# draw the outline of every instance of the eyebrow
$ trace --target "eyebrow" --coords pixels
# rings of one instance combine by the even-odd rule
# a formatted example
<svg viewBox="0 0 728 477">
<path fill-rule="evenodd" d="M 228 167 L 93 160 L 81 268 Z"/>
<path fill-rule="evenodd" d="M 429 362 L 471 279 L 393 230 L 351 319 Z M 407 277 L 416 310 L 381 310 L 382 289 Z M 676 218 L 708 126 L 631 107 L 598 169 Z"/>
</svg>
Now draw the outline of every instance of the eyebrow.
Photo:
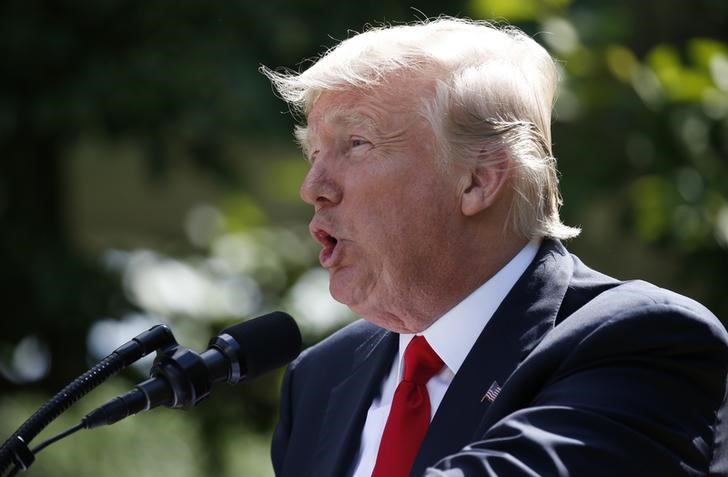
<svg viewBox="0 0 728 477">
<path fill-rule="evenodd" d="M 294 129 L 294 134 L 295 140 L 298 145 L 308 160 L 309 149 L 308 136 L 309 131 L 307 126 L 296 125 Z"/>
<path fill-rule="evenodd" d="M 328 126 L 332 125 L 338 127 L 362 127 L 373 132 L 381 132 L 377 126 L 377 122 L 370 116 L 357 111 L 346 111 L 341 107 L 337 107 L 325 112 L 323 118 L 323 122 Z M 294 128 L 294 136 L 297 143 L 302 150 L 307 159 L 309 158 L 310 149 L 309 138 L 309 128 L 306 126 L 299 125 Z"/>
<path fill-rule="evenodd" d="M 324 121 L 327 123 L 338 123 L 343 126 L 348 127 L 360 127 L 360 126 L 372 131 L 378 131 L 377 124 L 375 120 L 371 116 L 355 111 L 343 111 L 339 109 L 339 110 L 332 112 L 330 116 L 328 114 L 324 116 Z"/>
</svg>

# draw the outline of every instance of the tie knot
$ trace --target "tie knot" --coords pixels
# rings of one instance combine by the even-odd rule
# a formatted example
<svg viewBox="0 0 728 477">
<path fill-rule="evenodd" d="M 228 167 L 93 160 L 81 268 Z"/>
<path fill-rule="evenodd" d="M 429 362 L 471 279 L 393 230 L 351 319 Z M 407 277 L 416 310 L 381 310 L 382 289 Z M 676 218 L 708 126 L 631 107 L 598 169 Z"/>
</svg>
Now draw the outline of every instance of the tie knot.
<svg viewBox="0 0 728 477">
<path fill-rule="evenodd" d="M 427 341 L 423 336 L 415 336 L 411 341 L 407 347 L 404 354 L 404 381 L 409 381 L 420 385 L 424 385 L 436 374 L 442 369 L 444 363 L 430 346 Z"/>
</svg>

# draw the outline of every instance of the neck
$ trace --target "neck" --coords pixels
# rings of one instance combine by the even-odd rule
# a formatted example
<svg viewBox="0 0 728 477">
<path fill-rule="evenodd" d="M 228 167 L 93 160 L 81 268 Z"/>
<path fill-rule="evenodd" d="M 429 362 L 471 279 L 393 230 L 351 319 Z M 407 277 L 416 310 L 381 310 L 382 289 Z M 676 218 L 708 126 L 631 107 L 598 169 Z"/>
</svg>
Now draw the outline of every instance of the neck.
<svg viewBox="0 0 728 477">
<path fill-rule="evenodd" d="M 518 254 L 529 241 L 521 235 L 507 234 L 500 231 L 496 233 L 480 233 L 471 250 L 461 249 L 460 259 L 454 261 L 449 273 L 443 273 L 435 287 L 410 294 L 409 309 L 389 316 L 387 329 L 401 333 L 418 333 L 426 329 L 442 316 L 490 279 Z"/>
</svg>

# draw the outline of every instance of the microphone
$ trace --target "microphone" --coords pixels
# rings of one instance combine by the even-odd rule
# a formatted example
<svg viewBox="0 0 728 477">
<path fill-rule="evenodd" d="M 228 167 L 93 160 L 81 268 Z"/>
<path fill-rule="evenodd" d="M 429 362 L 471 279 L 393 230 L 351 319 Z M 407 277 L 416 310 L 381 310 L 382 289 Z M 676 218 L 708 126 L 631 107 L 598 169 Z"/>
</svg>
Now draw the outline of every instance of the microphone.
<svg viewBox="0 0 728 477">
<path fill-rule="evenodd" d="M 289 363 L 300 353 L 302 341 L 299 329 L 292 317 L 284 312 L 274 312 L 269 314 L 234 325 L 221 331 L 219 335 L 211 339 L 207 350 L 199 354 L 175 343 L 158 351 L 148 379 L 138 384 L 130 391 L 113 399 L 85 416 L 82 420 L 82 426 L 87 429 L 113 423 L 131 415 L 162 405 L 173 408 L 187 408 L 195 406 L 209 395 L 212 384 L 222 381 L 232 384 L 256 377 L 266 372 Z"/>
</svg>

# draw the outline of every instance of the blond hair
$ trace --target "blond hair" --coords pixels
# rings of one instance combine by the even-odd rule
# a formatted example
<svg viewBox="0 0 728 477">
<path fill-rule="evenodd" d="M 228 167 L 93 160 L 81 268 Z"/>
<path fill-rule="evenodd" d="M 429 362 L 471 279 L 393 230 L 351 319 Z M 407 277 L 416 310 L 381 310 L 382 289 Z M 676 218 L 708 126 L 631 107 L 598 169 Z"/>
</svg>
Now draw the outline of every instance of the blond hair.
<svg viewBox="0 0 728 477">
<path fill-rule="evenodd" d="M 435 80 L 434 95 L 422 98 L 420 112 L 430 123 L 444 161 L 465 161 L 472 164 L 476 161 L 502 162 L 504 157 L 511 159 L 514 192 L 509 222 L 512 228 L 528 238 L 539 236 L 565 239 L 577 236 L 581 230 L 562 224 L 558 210 L 562 202 L 558 187 L 556 163 L 551 150 L 551 111 L 558 80 L 554 61 L 542 46 L 514 27 L 498 27 L 486 22 L 443 17 L 414 24 L 372 28 L 338 44 L 302 73 L 273 71 L 265 67 L 260 68 L 294 112 L 307 115 L 322 92 L 380 86 L 397 74 L 426 74 Z"/>
</svg>

